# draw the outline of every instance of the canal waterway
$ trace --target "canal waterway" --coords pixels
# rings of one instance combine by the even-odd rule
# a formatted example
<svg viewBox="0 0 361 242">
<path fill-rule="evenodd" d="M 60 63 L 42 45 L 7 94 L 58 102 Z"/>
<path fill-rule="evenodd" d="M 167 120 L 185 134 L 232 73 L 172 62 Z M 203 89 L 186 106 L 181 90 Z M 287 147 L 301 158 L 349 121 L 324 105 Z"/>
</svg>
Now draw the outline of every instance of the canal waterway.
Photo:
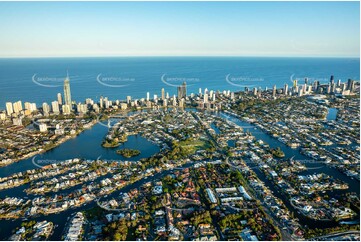
<svg viewBox="0 0 361 242">
<path fill-rule="evenodd" d="M 360 183 L 356 180 L 352 179 L 334 168 L 321 163 L 316 163 L 308 157 L 301 154 L 299 149 L 293 149 L 281 142 L 277 139 L 264 132 L 256 126 L 232 116 L 220 112 L 216 114 L 233 122 L 252 134 L 257 140 L 261 140 L 268 144 L 272 148 L 280 147 L 285 154 L 284 159 L 291 159 L 303 161 L 303 163 L 308 169 L 300 173 L 300 175 L 309 175 L 317 173 L 323 173 L 347 183 L 350 188 L 343 190 L 338 190 L 327 193 L 336 198 L 340 198 L 344 193 L 353 192 L 360 194 Z M 337 222 L 328 222 L 322 221 L 322 223 L 308 218 L 298 213 L 298 211 L 292 207 L 288 199 L 273 182 L 267 179 L 263 172 L 253 165 L 249 166 L 265 184 L 270 188 L 274 195 L 283 200 L 288 209 L 297 217 L 302 224 L 312 228 L 325 228 L 337 225 Z M 336 114 L 335 115 L 329 118 L 333 118 Z"/>
<path fill-rule="evenodd" d="M 127 142 L 116 148 L 103 148 L 101 144 L 108 130 L 106 126 L 107 122 L 103 124 L 97 124 L 73 138 L 55 148 L 44 153 L 18 162 L 5 167 L 0 168 L 0 178 L 11 174 L 37 168 L 33 163 L 34 159 L 46 159 L 60 161 L 75 158 L 80 158 L 92 160 L 100 159 L 121 161 L 126 159 L 114 152 L 120 148 L 126 148 L 137 149 L 142 152 L 139 156 L 130 158 L 125 160 L 132 161 L 151 156 L 159 151 L 159 147 L 139 135 L 129 136 Z M 276 139 L 262 131 L 254 125 L 243 121 L 220 112 L 216 115 L 218 115 L 231 121 L 242 127 L 245 131 L 249 131 L 258 140 L 262 140 L 274 148 L 280 147 L 284 151 L 286 159 L 292 158 L 296 160 L 309 160 L 311 159 L 299 153 L 299 149 L 292 149 Z M 324 164 L 310 162 L 304 164 L 310 169 L 302 173 L 304 175 L 321 172 L 341 180 L 349 184 L 349 189 L 330 193 L 336 197 L 348 192 L 356 192 L 359 196 L 360 184 L 357 180 L 353 180 L 335 169 Z M 80 211 L 96 206 L 94 201 L 81 207 L 70 209 L 59 214 L 54 214 L 33 218 L 38 221 L 45 220 L 51 221 L 58 225 L 50 239 L 59 241 L 68 217 L 75 212 Z M 21 225 L 22 219 L 16 220 L 0 220 L 0 240 L 5 240 L 12 234 L 13 230 Z M 283 199 L 286 205 L 299 219 L 301 223 L 311 227 L 326 227 L 335 226 L 334 222 L 321 222 L 314 221 L 305 217 L 300 214 L 289 204 L 288 199 Z M 135 183 L 125 187 L 111 194 L 107 197 L 119 196 L 119 192 L 125 192 L 138 187 L 145 182 L 152 181 L 170 173 L 172 171 L 163 171 L 147 179 L 143 179 Z M 24 194 L 24 189 L 28 188 L 29 184 L 10 189 L 0 191 L 0 198 L 4 198 L 7 196 L 13 196 L 21 198 L 27 196 L 31 199 L 33 196 Z M 277 197 L 284 198 L 284 196 L 274 184 L 266 178 L 264 174 L 257 169 L 254 169 L 259 178 L 270 188 Z M 73 191 L 80 188 L 83 185 L 79 185 L 68 189 L 66 191 Z M 335 118 L 336 114 L 329 114 L 327 119 L 332 120 Z M 220 130 L 212 124 L 212 128 L 219 134 Z M 230 141 L 229 145 L 234 147 L 234 141 Z M 195 109 L 187 109 L 187 111 L 195 111 Z M 183 167 L 188 167 L 192 164 L 188 164 Z M 337 109 L 331 112 L 337 112 Z M 134 113 L 128 113 L 129 116 Z M 57 194 L 53 192 L 51 195 Z M 58 192 L 61 193 L 65 191 Z"/>
</svg>

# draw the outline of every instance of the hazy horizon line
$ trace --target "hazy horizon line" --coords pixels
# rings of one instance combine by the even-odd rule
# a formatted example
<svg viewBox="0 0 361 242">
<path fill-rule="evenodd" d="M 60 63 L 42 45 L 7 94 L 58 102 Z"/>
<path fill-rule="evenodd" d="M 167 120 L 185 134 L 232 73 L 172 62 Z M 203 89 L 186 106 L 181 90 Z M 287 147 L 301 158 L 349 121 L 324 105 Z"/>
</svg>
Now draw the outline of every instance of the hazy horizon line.
<svg viewBox="0 0 361 242">
<path fill-rule="evenodd" d="M 103 55 L 105 56 L 99 55 L 100 56 L 93 55 L 95 56 L 88 55 L 90 56 L 12 56 L 0 57 L 0 59 L 30 59 L 61 58 L 140 58 L 138 57 L 145 58 L 165 58 L 170 57 L 179 58 L 186 57 L 197 58 L 202 57 L 217 58 L 221 57 L 226 58 L 282 58 L 343 58 L 356 59 L 360 59 L 360 56 L 294 56 L 276 55 L 272 56 L 266 55 L 214 55 L 119 55 L 109 56 Z"/>
</svg>

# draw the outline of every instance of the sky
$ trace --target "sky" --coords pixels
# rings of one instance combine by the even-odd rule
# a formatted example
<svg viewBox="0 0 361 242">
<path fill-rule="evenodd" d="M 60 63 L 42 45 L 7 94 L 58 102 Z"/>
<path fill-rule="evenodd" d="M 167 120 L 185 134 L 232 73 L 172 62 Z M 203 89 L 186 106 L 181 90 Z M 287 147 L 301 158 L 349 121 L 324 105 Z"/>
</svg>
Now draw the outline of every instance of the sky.
<svg viewBox="0 0 361 242">
<path fill-rule="evenodd" d="M 337 57 L 359 57 L 360 49 L 360 2 L 0 2 L 0 57 L 76 57 L 99 56 L 252 56 Z"/>
</svg>

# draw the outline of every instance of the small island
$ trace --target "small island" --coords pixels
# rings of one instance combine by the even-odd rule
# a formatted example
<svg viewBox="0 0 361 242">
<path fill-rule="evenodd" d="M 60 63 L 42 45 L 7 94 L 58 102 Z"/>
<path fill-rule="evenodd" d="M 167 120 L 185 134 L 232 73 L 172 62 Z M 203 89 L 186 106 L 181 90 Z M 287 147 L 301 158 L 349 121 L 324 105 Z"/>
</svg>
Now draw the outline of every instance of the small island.
<svg viewBox="0 0 361 242">
<path fill-rule="evenodd" d="M 127 140 L 128 135 L 127 134 L 123 134 L 116 137 L 108 137 L 102 142 L 102 146 L 105 148 L 113 148 L 118 147 L 121 143 L 125 143 Z"/>
<path fill-rule="evenodd" d="M 126 158 L 135 157 L 133 156 L 138 156 L 141 152 L 138 150 L 134 149 L 130 149 L 124 148 L 126 149 L 120 149 L 116 151 L 116 153 L 121 155 Z"/>
<path fill-rule="evenodd" d="M 117 139 L 109 140 L 104 140 L 102 144 L 103 147 L 106 148 L 112 148 L 116 147 L 120 145 L 118 139 L 116 138 Z"/>
<path fill-rule="evenodd" d="M 271 149 L 271 154 L 272 152 L 273 156 L 277 158 L 281 158 L 285 156 L 284 152 L 279 148 L 281 147 L 276 148 L 278 149 Z"/>
</svg>

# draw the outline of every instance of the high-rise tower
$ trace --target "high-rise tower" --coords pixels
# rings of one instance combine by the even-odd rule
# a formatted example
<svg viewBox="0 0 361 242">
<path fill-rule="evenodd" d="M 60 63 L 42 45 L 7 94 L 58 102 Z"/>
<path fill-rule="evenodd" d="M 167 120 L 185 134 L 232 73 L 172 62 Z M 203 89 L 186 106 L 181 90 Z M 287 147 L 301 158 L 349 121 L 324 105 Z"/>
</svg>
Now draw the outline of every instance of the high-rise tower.
<svg viewBox="0 0 361 242">
<path fill-rule="evenodd" d="M 178 98 L 179 100 L 183 98 L 186 98 L 187 94 L 186 82 L 183 82 L 183 84 L 177 87 L 179 88 L 177 88 L 178 94 Z"/>
<path fill-rule="evenodd" d="M 68 105 L 71 111 L 72 109 L 71 93 L 70 86 L 70 81 L 68 73 L 67 72 L 67 76 L 65 80 L 64 81 L 64 97 L 65 105 Z"/>
</svg>

